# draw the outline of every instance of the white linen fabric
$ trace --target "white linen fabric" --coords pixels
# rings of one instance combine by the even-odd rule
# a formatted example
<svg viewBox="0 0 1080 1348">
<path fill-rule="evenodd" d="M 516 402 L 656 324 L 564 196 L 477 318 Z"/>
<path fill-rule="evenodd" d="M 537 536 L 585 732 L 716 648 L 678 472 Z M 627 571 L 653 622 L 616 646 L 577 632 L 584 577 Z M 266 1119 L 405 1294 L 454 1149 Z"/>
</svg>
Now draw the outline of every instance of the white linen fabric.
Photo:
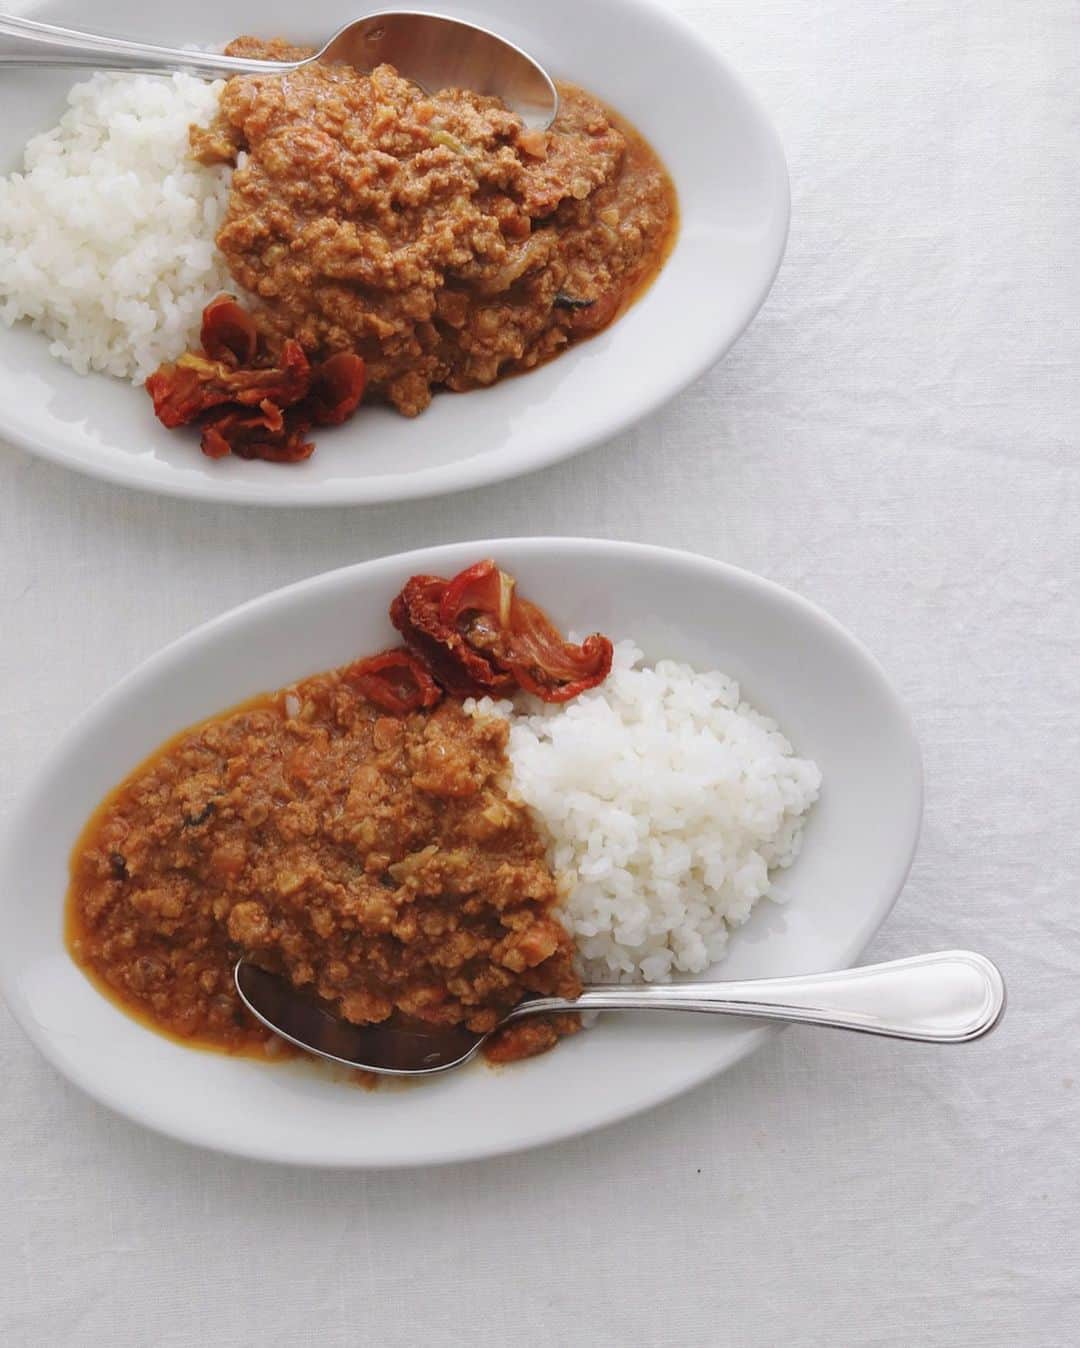
<svg viewBox="0 0 1080 1348">
<path fill-rule="evenodd" d="M 793 219 L 789 253 L 770 301 L 731 356 L 659 415 L 596 452 L 533 477 L 447 501 L 348 511 L 271 513 L 151 499 L 80 478 L 6 448 L 0 451 L 0 745 L 0 810 L 8 809 L 44 753 L 87 702 L 163 643 L 237 602 L 314 572 L 406 547 L 501 533 L 581 533 L 689 547 L 765 574 L 821 603 L 875 651 L 912 707 L 925 753 L 928 795 L 923 840 L 909 885 L 869 957 L 971 945 L 1001 962 L 1012 994 L 1005 1025 L 986 1043 L 952 1051 L 793 1029 L 725 1077 L 628 1124 L 529 1155 L 441 1170 L 379 1175 L 306 1173 L 227 1160 L 170 1143 L 113 1117 L 55 1076 L 0 1009 L 0 1337 L 6 1348 L 404 1345 L 615 1345 L 1065 1348 L 1080 1341 L 1080 1052 L 1078 640 L 1080 329 L 1078 24 L 1076 0 L 678 1 L 758 91 L 780 128 L 792 169 Z"/>
</svg>

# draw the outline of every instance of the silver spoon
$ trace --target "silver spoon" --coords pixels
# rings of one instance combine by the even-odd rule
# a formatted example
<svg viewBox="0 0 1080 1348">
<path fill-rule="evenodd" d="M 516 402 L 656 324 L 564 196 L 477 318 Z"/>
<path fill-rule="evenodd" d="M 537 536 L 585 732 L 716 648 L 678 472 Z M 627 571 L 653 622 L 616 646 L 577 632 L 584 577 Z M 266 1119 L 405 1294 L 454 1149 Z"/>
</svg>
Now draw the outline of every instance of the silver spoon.
<svg viewBox="0 0 1080 1348">
<path fill-rule="evenodd" d="M 970 951 L 946 951 L 835 972 L 740 982 L 655 985 L 603 985 L 587 987 L 578 999 L 538 998 L 518 1005 L 500 1023 L 504 1026 L 525 1016 L 553 1012 L 629 1010 L 691 1011 L 834 1027 L 895 1038 L 947 1044 L 968 1042 L 986 1034 L 997 1025 L 1005 1008 L 1005 986 L 1000 972 L 988 958 Z M 233 971 L 238 992 L 248 1009 L 272 1031 L 305 1051 L 356 1069 L 396 1076 L 428 1076 L 462 1065 L 474 1056 L 489 1034 L 476 1034 L 463 1027 L 357 1025 L 338 1019 L 313 1000 L 298 993 L 287 980 L 241 958 Z"/>
<path fill-rule="evenodd" d="M 414 12 L 384 12 L 361 18 L 340 29 L 310 61 L 348 63 L 365 72 L 386 61 L 429 93 L 456 87 L 499 97 L 531 128 L 549 127 L 558 110 L 558 96 L 553 82 L 541 66 L 519 48 L 485 29 L 448 17 Z M 71 66 L 150 73 L 181 71 L 216 78 L 245 73 L 289 73 L 309 62 L 263 61 L 175 49 L 87 33 L 0 14 L 0 66 Z"/>
</svg>

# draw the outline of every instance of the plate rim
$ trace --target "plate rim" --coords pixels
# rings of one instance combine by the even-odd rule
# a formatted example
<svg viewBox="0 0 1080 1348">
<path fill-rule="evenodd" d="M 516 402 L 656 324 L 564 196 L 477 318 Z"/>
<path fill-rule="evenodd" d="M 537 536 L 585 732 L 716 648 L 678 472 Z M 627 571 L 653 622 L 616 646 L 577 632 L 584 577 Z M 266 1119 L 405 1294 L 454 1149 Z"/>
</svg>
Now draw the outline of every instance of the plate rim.
<svg viewBox="0 0 1080 1348">
<path fill-rule="evenodd" d="M 659 563 L 693 564 L 714 572 L 724 583 L 741 586 L 802 609 L 838 637 L 886 696 L 912 750 L 913 814 L 910 837 L 894 873 L 887 877 L 891 896 L 867 933 L 859 933 L 847 945 L 843 963 L 853 964 L 888 917 L 904 886 L 917 850 L 923 814 L 924 780 L 922 755 L 911 714 L 880 663 L 858 638 L 814 602 L 772 580 L 726 562 L 687 550 L 618 540 L 571 537 L 522 536 L 448 543 L 381 556 L 325 571 L 256 596 L 194 627 L 143 660 L 99 696 L 70 724 L 22 787 L 0 834 L 0 875 L 16 874 L 15 847 L 42 786 L 70 754 L 70 746 L 127 700 L 129 688 L 155 678 L 158 671 L 207 643 L 241 617 L 293 601 L 303 590 L 329 585 L 381 565 L 405 569 L 428 562 L 435 553 L 458 551 L 473 555 L 494 555 L 512 548 L 541 549 L 557 544 L 596 554 L 625 557 L 629 552 Z M 463 1162 L 517 1153 L 590 1133 L 659 1106 L 690 1091 L 742 1061 L 782 1028 L 768 1024 L 751 1028 L 723 1063 L 706 1062 L 696 1065 L 683 1080 L 627 1107 L 624 1103 L 599 1108 L 584 1125 L 572 1116 L 542 1132 L 493 1146 L 464 1144 L 414 1156 L 365 1159 L 335 1149 L 332 1141 L 318 1154 L 262 1144 L 256 1132 L 244 1144 L 212 1140 L 184 1122 L 145 1117 L 137 1102 L 119 1101 L 99 1089 L 91 1073 L 58 1061 L 49 1032 L 27 1013 L 14 989 L 17 975 L 8 943 L 0 939 L 0 992 L 14 1019 L 50 1066 L 96 1101 L 114 1113 L 181 1143 L 245 1159 L 323 1169 L 405 1169 Z M 25 895 L 6 902 L 26 902 Z"/>
<path fill-rule="evenodd" d="M 267 495 L 257 479 L 250 481 L 163 473 L 160 481 L 136 471 L 137 458 L 121 464 L 98 462 L 77 449 L 58 444 L 30 424 L 0 425 L 0 435 L 7 443 L 39 459 L 108 484 L 164 498 L 281 509 L 364 506 L 438 498 L 514 480 L 575 457 L 617 437 L 676 398 L 727 354 L 747 329 L 770 295 L 784 258 L 790 231 L 791 203 L 790 174 L 779 133 L 761 98 L 734 68 L 715 42 L 681 14 L 668 8 L 661 0 L 621 0 L 622 4 L 675 31 L 709 58 L 719 76 L 730 84 L 752 114 L 762 138 L 767 169 L 777 188 L 776 213 L 769 232 L 769 262 L 758 293 L 743 306 L 725 341 L 709 343 L 673 382 L 626 406 L 603 427 L 580 438 L 554 438 L 505 466 L 505 455 L 491 452 L 410 473 L 388 473 L 366 478 L 340 478 L 310 483 L 293 499 Z M 30 17 L 41 7 L 39 0 L 17 6 Z M 628 399 L 634 394 L 632 382 L 627 388 Z"/>
</svg>

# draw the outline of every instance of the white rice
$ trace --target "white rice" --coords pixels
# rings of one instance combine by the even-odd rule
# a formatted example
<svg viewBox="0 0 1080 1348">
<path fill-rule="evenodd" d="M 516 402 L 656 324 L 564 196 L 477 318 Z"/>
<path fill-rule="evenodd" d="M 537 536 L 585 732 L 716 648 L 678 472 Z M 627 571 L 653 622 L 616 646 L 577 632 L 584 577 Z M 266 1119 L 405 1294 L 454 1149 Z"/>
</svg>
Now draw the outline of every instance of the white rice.
<svg viewBox="0 0 1080 1348">
<path fill-rule="evenodd" d="M 223 82 L 209 83 L 180 73 L 169 77 L 97 74 L 70 89 L 67 111 L 57 127 L 32 139 L 25 149 L 23 172 L 0 179 L 0 318 L 7 326 L 25 318 L 51 339 L 50 352 L 82 373 L 92 369 L 140 382 L 161 363 L 197 343 L 202 308 L 221 290 L 236 290 L 214 241 L 227 204 L 231 167 L 199 165 L 188 156 L 189 125 L 207 123 L 216 111 Z"/>
<path fill-rule="evenodd" d="M 679 973 L 700 974 L 724 955 L 730 929 L 745 922 L 758 899 L 773 896 L 769 872 L 791 865 L 799 851 L 805 815 L 818 796 L 822 776 L 815 763 L 797 757 L 776 724 L 741 700 L 738 684 L 720 672 L 696 673 L 690 666 L 668 661 L 644 668 L 641 653 L 629 640 L 616 645 L 613 671 L 605 684 L 560 707 L 529 697 L 494 704 L 489 698 L 467 704 L 475 713 L 511 717 L 509 749 L 515 793 L 533 809 L 550 835 L 550 859 L 564 893 L 562 916 L 576 940 L 583 974 L 588 981 L 664 981 Z"/>
</svg>

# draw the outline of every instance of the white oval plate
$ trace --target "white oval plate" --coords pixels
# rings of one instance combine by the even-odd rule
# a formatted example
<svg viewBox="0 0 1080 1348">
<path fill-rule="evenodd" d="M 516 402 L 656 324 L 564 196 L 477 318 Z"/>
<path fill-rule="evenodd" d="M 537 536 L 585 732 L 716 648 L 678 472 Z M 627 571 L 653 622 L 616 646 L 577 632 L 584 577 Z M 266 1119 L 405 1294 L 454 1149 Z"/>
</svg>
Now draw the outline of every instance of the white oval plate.
<svg viewBox="0 0 1080 1348">
<path fill-rule="evenodd" d="M 390 1166 L 455 1161 L 525 1148 L 597 1127 L 649 1107 L 728 1067 L 762 1043 L 769 1030 L 749 1023 L 690 1016 L 614 1015 L 542 1057 L 495 1072 L 479 1063 L 429 1082 L 367 1093 L 334 1080 L 316 1063 L 268 1064 L 185 1048 L 140 1026 L 99 994 L 70 960 L 61 937 L 70 848 L 102 796 L 169 735 L 252 695 L 378 649 L 395 639 L 385 609 L 404 579 L 415 572 L 448 574 L 491 554 L 565 627 L 635 637 L 650 660 L 671 656 L 735 675 L 751 703 L 777 719 L 800 753 L 816 758 L 824 773 L 824 792 L 809 821 L 803 854 L 778 884 L 788 904 L 764 903 L 733 937 L 723 977 L 772 976 L 846 966 L 855 960 L 889 911 L 904 881 L 916 844 L 921 811 L 921 759 L 908 716 L 877 664 L 854 639 L 808 602 L 760 578 L 691 554 L 595 540 L 537 539 L 457 544 L 383 559 L 315 577 L 247 604 L 189 634 L 142 665 L 89 711 L 65 738 L 17 807 L 0 854 L 0 988 L 29 1037 L 60 1071 L 99 1100 L 139 1122 L 186 1141 L 254 1158 L 326 1166 Z"/>
<path fill-rule="evenodd" d="M 654 286 L 613 327 L 537 371 L 467 395 L 439 396 L 421 417 L 409 421 L 384 408 L 367 408 L 346 427 L 319 433 L 317 454 L 300 466 L 207 460 L 190 437 L 167 431 L 156 422 L 144 392 L 105 376 L 81 377 L 49 356 L 45 338 L 23 327 L 0 330 L 0 435 L 32 452 L 111 482 L 171 495 L 271 505 L 325 505 L 387 501 L 442 494 L 504 479 L 547 465 L 603 441 L 658 407 L 708 368 L 730 347 L 761 305 L 777 272 L 786 239 L 790 198 L 783 152 L 765 115 L 732 72 L 691 27 L 656 0 L 550 0 L 528 7 L 511 0 L 410 2 L 412 8 L 443 10 L 496 30 L 528 49 L 556 75 L 585 85 L 630 117 L 655 146 L 669 167 L 680 195 L 682 220 L 678 243 Z M 241 32 L 320 40 L 363 11 L 353 0 L 307 0 L 302 13 L 258 0 L 188 0 L 184 5 L 147 5 L 144 0 L 101 0 L 89 9 L 75 0 L 49 0 L 15 6 L 29 17 L 175 45 L 223 43 Z M 54 124 L 62 112 L 71 72 L 5 72 L 0 85 L 0 170 L 16 169 L 28 137 Z"/>
</svg>

